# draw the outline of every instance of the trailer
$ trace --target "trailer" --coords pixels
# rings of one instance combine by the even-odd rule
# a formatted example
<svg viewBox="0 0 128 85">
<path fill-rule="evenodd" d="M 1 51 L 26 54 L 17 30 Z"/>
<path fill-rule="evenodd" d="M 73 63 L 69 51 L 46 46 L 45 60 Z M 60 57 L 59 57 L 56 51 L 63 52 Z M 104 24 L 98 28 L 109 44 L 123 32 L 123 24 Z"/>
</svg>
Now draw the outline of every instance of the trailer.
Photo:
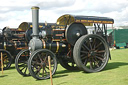
<svg viewBox="0 0 128 85">
<path fill-rule="evenodd" d="M 114 40 L 113 44 L 117 49 L 121 49 L 128 48 L 128 29 L 114 29 L 113 32 L 113 42 Z"/>
</svg>

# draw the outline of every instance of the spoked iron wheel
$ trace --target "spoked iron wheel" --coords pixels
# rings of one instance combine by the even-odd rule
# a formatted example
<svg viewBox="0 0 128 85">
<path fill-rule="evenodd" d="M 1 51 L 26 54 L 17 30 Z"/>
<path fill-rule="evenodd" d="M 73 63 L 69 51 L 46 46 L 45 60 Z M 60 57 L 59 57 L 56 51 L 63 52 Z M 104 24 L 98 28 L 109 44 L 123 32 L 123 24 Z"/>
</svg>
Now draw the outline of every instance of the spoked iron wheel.
<svg viewBox="0 0 128 85">
<path fill-rule="evenodd" d="M 67 60 L 69 59 L 65 59 L 61 57 L 58 59 L 61 66 L 68 70 L 78 70 L 78 68 L 74 62 Z"/>
<path fill-rule="evenodd" d="M 10 67 L 12 63 L 13 58 L 9 52 L 5 50 L 1 49 L 0 50 L 0 71 L 1 69 L 1 54 L 2 52 L 3 62 L 3 69 L 6 70 L 9 68 L 10 68 Z"/>
<path fill-rule="evenodd" d="M 73 54 L 74 59 L 76 63 L 79 68 L 84 70 L 86 72 L 97 72 L 103 70 L 108 62 L 109 58 L 109 51 L 108 46 L 104 38 L 96 34 L 88 34 L 90 35 L 85 35 L 78 39 L 74 47 Z"/>
<path fill-rule="evenodd" d="M 15 66 L 17 70 L 21 75 L 26 76 L 30 76 L 30 74 L 28 69 L 28 65 L 27 65 L 29 57 L 30 57 L 30 53 L 28 49 L 24 49 L 26 50 L 21 50 L 17 55 L 15 61 Z"/>
<path fill-rule="evenodd" d="M 48 56 L 50 56 L 51 62 L 51 69 L 52 75 L 56 72 L 57 66 L 57 62 L 55 54 L 49 50 L 45 49 L 41 49 L 34 51 L 30 58 L 29 57 L 28 66 L 30 74 L 34 77 L 34 78 L 39 80 L 46 79 L 50 78 L 50 73 L 49 69 Z"/>
</svg>

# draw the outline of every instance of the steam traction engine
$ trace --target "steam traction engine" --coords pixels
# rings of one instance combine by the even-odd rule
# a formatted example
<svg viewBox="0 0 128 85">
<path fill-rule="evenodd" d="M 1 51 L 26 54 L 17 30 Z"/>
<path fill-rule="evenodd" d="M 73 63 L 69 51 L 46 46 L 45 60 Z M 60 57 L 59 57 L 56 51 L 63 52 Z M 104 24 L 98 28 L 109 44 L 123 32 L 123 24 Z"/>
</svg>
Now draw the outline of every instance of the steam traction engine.
<svg viewBox="0 0 128 85">
<path fill-rule="evenodd" d="M 27 47 L 27 43 L 25 37 L 25 30 L 19 28 L 17 29 L 10 28 L 8 27 L 4 27 L 2 30 L 1 34 L 0 35 L 0 53 L 2 53 L 3 57 L 3 65 L 4 69 L 8 69 L 11 65 L 12 62 L 14 58 L 14 56 L 16 56 L 18 52 L 22 49 L 27 49 L 28 45 Z M 0 71 L 1 69 L 1 63 L 0 64 Z M 0 61 L 1 62 L 1 58 Z"/>
<path fill-rule="evenodd" d="M 57 59 L 61 65 L 65 68 L 69 70 L 73 70 L 78 69 L 82 70 L 86 72 L 97 72 L 103 70 L 108 62 L 110 56 L 109 49 L 107 42 L 107 35 L 106 37 L 107 31 L 106 32 L 107 26 L 107 24 L 113 24 L 114 20 L 110 18 L 104 17 L 86 16 L 82 16 L 64 15 L 58 18 L 57 22 L 55 25 L 51 25 L 45 24 L 44 28 L 39 32 L 38 27 L 38 7 L 32 7 L 32 17 L 33 33 L 32 38 L 29 43 L 29 49 L 20 51 L 17 56 L 15 61 L 16 65 L 16 68 L 19 73 L 24 76 L 28 76 L 30 75 L 37 79 L 46 79 L 50 77 L 48 65 L 48 56 L 50 56 L 51 60 L 52 75 L 54 74 L 57 68 Z M 88 27 L 91 26 L 95 29 L 93 30 L 92 31 L 90 35 L 86 27 Z"/>
<path fill-rule="evenodd" d="M 19 52 L 20 51 L 23 49 L 28 49 L 28 42 L 30 41 L 32 32 L 32 23 L 30 22 L 22 22 L 17 29 L 6 27 L 3 28 L 1 33 L 0 36 L 0 54 L 2 51 L 3 57 L 3 63 L 4 69 L 8 69 L 11 65 L 12 61 L 16 58 L 15 57 Z M 43 29 L 42 28 L 42 25 L 44 25 L 44 23 L 39 23 L 39 30 Z M 1 57 L 0 59 L 0 71 L 1 69 Z M 53 25 L 56 23 L 50 23 L 47 25 L 51 24 L 49 25 Z"/>
</svg>

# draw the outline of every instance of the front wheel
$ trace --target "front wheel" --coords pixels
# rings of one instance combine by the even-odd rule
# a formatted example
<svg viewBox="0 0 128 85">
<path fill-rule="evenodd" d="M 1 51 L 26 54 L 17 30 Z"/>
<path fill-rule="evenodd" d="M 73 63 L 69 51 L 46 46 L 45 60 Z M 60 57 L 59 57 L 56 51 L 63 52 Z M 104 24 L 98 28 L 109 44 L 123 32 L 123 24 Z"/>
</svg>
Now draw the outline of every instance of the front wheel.
<svg viewBox="0 0 128 85">
<path fill-rule="evenodd" d="M 28 64 L 29 71 L 32 77 L 34 77 L 34 78 L 39 80 L 46 79 L 50 78 L 50 73 L 49 69 L 48 56 L 50 56 L 51 65 L 51 69 L 52 75 L 56 72 L 57 66 L 57 62 L 55 54 L 51 51 L 47 49 L 41 49 L 34 51 L 32 55 L 31 55 L 29 59 Z"/>
<path fill-rule="evenodd" d="M 30 76 L 30 74 L 28 70 L 28 65 L 27 65 L 29 57 L 30 57 L 30 51 L 27 49 L 23 50 L 21 50 L 17 55 L 15 61 L 15 65 L 16 69 L 18 72 L 20 74 L 24 76 Z"/>
<path fill-rule="evenodd" d="M 84 71 L 87 72 L 97 72 L 103 70 L 108 62 L 109 58 L 109 51 L 108 46 L 104 38 L 96 34 L 88 34 L 90 35 L 85 35 L 79 38 L 75 44 L 74 48 L 73 53 L 74 60 L 78 67 Z"/>
</svg>

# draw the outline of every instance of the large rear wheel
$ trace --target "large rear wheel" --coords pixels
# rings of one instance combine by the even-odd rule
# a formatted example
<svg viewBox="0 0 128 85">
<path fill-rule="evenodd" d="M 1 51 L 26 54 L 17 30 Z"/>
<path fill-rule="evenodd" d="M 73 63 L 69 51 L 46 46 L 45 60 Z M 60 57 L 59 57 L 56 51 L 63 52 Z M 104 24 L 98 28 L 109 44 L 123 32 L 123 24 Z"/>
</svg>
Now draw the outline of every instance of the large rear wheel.
<svg viewBox="0 0 128 85">
<path fill-rule="evenodd" d="M 73 53 L 74 60 L 77 65 L 80 69 L 83 69 L 83 71 L 88 72 L 97 72 L 103 70 L 108 62 L 109 58 L 109 51 L 108 46 L 104 38 L 96 34 L 88 34 L 90 35 L 85 35 L 79 38 L 75 44 L 74 48 Z"/>
</svg>

